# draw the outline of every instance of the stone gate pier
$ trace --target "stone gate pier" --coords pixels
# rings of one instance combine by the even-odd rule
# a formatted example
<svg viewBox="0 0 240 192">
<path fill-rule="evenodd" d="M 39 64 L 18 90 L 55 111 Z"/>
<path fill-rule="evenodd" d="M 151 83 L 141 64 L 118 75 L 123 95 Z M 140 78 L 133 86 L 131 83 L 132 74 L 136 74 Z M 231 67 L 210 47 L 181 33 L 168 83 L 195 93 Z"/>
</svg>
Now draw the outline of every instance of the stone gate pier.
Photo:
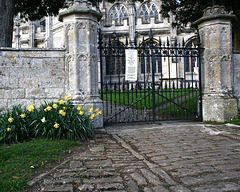
<svg viewBox="0 0 240 192">
<path fill-rule="evenodd" d="M 93 9 L 91 5 L 86 1 L 75 0 L 73 4 L 69 6 L 69 8 L 59 13 L 59 20 L 63 22 L 65 31 L 65 39 L 66 51 L 65 64 L 67 68 L 69 78 L 67 83 L 66 81 L 66 91 L 76 105 L 80 105 L 84 104 L 84 110 L 92 108 L 102 110 L 102 102 L 99 98 L 98 91 L 98 70 L 97 47 L 97 30 L 98 20 L 102 17 L 101 13 Z M 103 118 L 99 116 L 95 120 L 94 127 L 103 127 Z"/>
<path fill-rule="evenodd" d="M 236 17 L 226 12 L 223 6 L 213 6 L 213 7 L 206 8 L 202 17 L 193 24 L 198 25 L 201 43 L 201 47 L 203 48 L 201 57 L 202 63 L 202 78 L 203 98 L 202 102 L 203 106 L 203 121 L 212 121 L 223 122 L 232 118 L 236 116 L 238 111 L 237 104 L 237 99 L 233 95 L 233 63 L 232 56 L 233 58 L 232 49 L 232 21 Z"/>
</svg>

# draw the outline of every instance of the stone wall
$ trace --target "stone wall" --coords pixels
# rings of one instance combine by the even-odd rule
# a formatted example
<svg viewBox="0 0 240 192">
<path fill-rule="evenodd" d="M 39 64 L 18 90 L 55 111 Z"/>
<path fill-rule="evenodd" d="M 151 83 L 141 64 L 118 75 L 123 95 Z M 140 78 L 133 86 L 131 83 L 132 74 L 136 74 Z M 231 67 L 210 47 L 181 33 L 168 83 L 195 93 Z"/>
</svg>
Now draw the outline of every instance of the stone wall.
<svg viewBox="0 0 240 192">
<path fill-rule="evenodd" d="M 240 52 L 234 52 L 233 57 L 233 92 L 235 97 L 237 98 L 238 102 L 238 109 L 240 109 L 240 84 L 239 86 L 240 78 Z"/>
<path fill-rule="evenodd" d="M 0 51 L 0 110 L 4 108 L 19 104 L 26 105 L 32 104 L 37 106 L 45 101 L 57 100 L 64 97 L 66 90 L 67 80 L 68 82 L 67 68 L 65 65 L 65 49 L 56 49 L 52 50 L 48 49 L 19 49 L 1 48 Z"/>
</svg>

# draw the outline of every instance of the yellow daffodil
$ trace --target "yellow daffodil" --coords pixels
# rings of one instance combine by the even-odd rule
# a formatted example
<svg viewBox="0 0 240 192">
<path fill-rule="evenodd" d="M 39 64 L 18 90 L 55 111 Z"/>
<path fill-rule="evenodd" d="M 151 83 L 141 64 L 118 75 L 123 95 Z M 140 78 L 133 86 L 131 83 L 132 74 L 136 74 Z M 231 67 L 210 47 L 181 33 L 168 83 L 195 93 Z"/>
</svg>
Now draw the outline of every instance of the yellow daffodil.
<svg viewBox="0 0 240 192">
<path fill-rule="evenodd" d="M 66 112 L 63 111 L 65 110 L 59 110 L 59 114 L 63 115 L 61 116 L 66 116 Z"/>
<path fill-rule="evenodd" d="M 26 115 L 25 114 L 21 114 L 20 116 L 22 119 L 26 117 Z"/>
<path fill-rule="evenodd" d="M 93 112 L 93 108 L 90 108 L 89 113 L 92 113 Z"/>
<path fill-rule="evenodd" d="M 100 114 L 102 114 L 102 111 L 97 112 Z"/>
<path fill-rule="evenodd" d="M 15 120 L 11 117 L 7 119 L 9 120 L 8 121 L 11 123 Z"/>
<path fill-rule="evenodd" d="M 95 114 L 92 114 L 90 117 L 91 121 L 92 120 L 95 118 Z"/>
<path fill-rule="evenodd" d="M 79 114 L 82 115 L 84 114 L 84 111 L 80 111 Z"/>
<path fill-rule="evenodd" d="M 60 100 L 59 103 L 60 104 L 62 105 L 64 102 L 63 100 Z"/>
<path fill-rule="evenodd" d="M 11 130 L 12 129 L 8 127 L 7 130 L 7 132 L 10 132 Z"/>
<path fill-rule="evenodd" d="M 48 111 L 46 107 L 44 110 L 46 113 Z"/>
<path fill-rule="evenodd" d="M 79 111 L 83 108 L 80 106 L 78 106 L 77 109 Z"/>
<path fill-rule="evenodd" d="M 58 107 L 57 104 L 53 104 L 53 108 L 56 109 Z"/>
<path fill-rule="evenodd" d="M 63 110 L 66 110 L 66 107 L 63 107 Z"/>
<path fill-rule="evenodd" d="M 51 106 L 47 106 L 46 110 L 47 109 L 49 111 L 53 108 Z"/>
<path fill-rule="evenodd" d="M 99 108 L 98 107 L 95 111 L 95 112 L 99 112 Z"/>
<path fill-rule="evenodd" d="M 34 110 L 34 109 L 33 105 L 29 105 L 27 109 L 29 110 L 27 111 L 33 112 Z"/>
<path fill-rule="evenodd" d="M 55 129 L 59 128 L 59 124 L 57 123 L 55 123 L 54 126 L 54 128 L 57 128 Z"/>
<path fill-rule="evenodd" d="M 66 95 L 64 98 L 65 100 L 69 100 L 70 98 L 70 97 Z"/>
</svg>

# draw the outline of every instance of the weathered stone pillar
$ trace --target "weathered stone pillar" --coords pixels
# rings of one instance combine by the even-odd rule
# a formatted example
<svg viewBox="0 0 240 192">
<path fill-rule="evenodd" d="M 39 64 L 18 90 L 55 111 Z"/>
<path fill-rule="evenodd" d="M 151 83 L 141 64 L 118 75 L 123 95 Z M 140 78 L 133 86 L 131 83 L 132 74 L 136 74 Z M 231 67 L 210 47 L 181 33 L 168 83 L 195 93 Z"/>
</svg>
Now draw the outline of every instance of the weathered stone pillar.
<svg viewBox="0 0 240 192">
<path fill-rule="evenodd" d="M 20 25 L 20 21 L 18 18 L 15 22 L 16 27 L 15 40 L 15 48 L 18 49 L 20 48 L 20 30 L 19 29 Z"/>
<path fill-rule="evenodd" d="M 47 48 L 52 48 L 53 46 L 53 40 L 52 25 L 52 16 L 48 16 L 47 18 L 46 16 L 46 37 L 45 41 L 46 41 L 45 43 Z"/>
<path fill-rule="evenodd" d="M 29 28 L 29 47 L 31 48 L 35 47 L 35 35 L 36 29 L 35 22 L 34 21 L 30 21 Z"/>
<path fill-rule="evenodd" d="M 128 2 L 129 16 L 129 33 L 130 43 L 133 44 L 134 44 L 136 27 L 135 14 L 135 3 L 131 0 Z"/>
<path fill-rule="evenodd" d="M 204 12 L 203 16 L 193 24 L 198 25 L 201 43 L 201 47 L 203 48 L 202 55 L 202 74 L 203 96 L 203 121 L 212 121 L 223 122 L 232 118 L 237 115 L 237 100 L 233 96 L 233 91 L 232 87 L 233 83 L 233 78 L 232 47 L 232 27 L 231 22 L 235 17 L 234 15 L 228 14 L 225 10 L 223 6 L 212 6 L 214 7 L 207 8 Z"/>
<path fill-rule="evenodd" d="M 101 17 L 100 13 L 92 8 L 90 4 L 86 1 L 80 0 L 75 0 L 73 4 L 69 6 L 67 10 L 60 12 L 59 20 L 63 22 L 65 27 L 65 43 L 67 51 L 66 58 L 66 66 L 68 66 L 69 78 L 67 85 L 67 93 L 72 99 L 75 105 L 81 105 L 85 104 L 84 109 L 87 110 L 91 108 L 97 109 L 102 110 L 102 102 L 99 98 L 98 89 L 98 70 L 97 47 L 97 29 L 98 21 Z M 99 116 L 95 119 L 94 124 L 95 127 L 103 127 L 103 118 Z"/>
</svg>

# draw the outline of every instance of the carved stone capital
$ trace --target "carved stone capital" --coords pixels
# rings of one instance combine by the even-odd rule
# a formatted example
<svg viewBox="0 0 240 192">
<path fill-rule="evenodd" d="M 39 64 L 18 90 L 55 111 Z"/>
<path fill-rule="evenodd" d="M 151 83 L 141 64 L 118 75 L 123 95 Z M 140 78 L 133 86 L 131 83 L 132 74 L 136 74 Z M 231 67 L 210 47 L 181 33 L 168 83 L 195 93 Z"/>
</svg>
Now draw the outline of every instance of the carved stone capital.
<svg viewBox="0 0 240 192">
<path fill-rule="evenodd" d="M 74 23 L 72 22 L 68 22 L 70 23 L 65 23 L 64 26 L 64 28 L 67 33 L 71 30 L 73 30 Z"/>
<path fill-rule="evenodd" d="M 86 29 L 87 25 L 87 22 L 85 21 L 77 21 L 76 24 L 77 29 Z"/>
<path fill-rule="evenodd" d="M 88 55 L 89 54 L 85 54 L 79 53 L 77 55 L 78 61 L 87 61 Z"/>
<path fill-rule="evenodd" d="M 66 53 L 66 55 L 65 60 L 67 64 L 68 64 L 73 61 L 74 61 L 74 53 Z"/>
<path fill-rule="evenodd" d="M 83 90 L 78 90 L 80 91 L 76 91 L 74 94 L 74 95 L 72 99 L 75 100 L 84 102 L 86 100 L 86 96 Z"/>
<path fill-rule="evenodd" d="M 95 23 L 91 23 L 90 26 L 90 30 L 95 32 L 97 29 L 97 24 Z"/>
</svg>

